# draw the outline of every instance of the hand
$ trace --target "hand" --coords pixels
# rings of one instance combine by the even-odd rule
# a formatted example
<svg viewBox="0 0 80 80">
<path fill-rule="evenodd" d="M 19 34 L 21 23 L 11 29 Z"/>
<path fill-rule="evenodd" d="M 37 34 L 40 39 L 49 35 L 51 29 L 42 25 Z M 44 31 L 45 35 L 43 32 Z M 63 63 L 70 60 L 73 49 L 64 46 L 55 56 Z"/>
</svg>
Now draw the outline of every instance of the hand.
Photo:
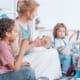
<svg viewBox="0 0 80 80">
<path fill-rule="evenodd" d="M 30 63 L 26 61 L 22 63 L 22 66 L 30 66 Z"/>
<path fill-rule="evenodd" d="M 35 40 L 34 43 L 35 47 L 40 47 L 41 45 L 41 38 L 40 40 L 39 38 Z"/>
<path fill-rule="evenodd" d="M 69 54 L 71 54 L 70 49 L 68 48 L 66 48 L 61 52 L 68 55 Z"/>
<path fill-rule="evenodd" d="M 46 40 L 45 41 L 42 37 L 41 42 L 41 46 L 43 46 L 47 43 Z"/>
<path fill-rule="evenodd" d="M 41 39 L 40 39 L 36 41 L 36 46 L 38 47 L 43 46 L 47 43 L 46 42 L 43 38 Z"/>
<path fill-rule="evenodd" d="M 61 46 L 58 46 L 60 47 L 57 47 L 58 52 L 59 51 L 63 48 L 65 47 Z"/>
</svg>

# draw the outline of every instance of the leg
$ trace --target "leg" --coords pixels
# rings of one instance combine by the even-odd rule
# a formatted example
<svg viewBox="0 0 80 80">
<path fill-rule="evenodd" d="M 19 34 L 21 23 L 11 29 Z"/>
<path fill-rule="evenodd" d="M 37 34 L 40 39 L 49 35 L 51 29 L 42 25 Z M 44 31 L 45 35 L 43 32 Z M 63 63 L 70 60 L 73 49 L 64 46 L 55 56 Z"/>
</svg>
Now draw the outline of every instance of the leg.
<svg viewBox="0 0 80 80">
<path fill-rule="evenodd" d="M 71 65 L 71 55 L 61 55 L 60 59 L 61 57 L 62 68 L 62 72 L 65 73 L 66 73 L 69 68 Z"/>
<path fill-rule="evenodd" d="M 25 80 L 27 80 L 28 77 L 30 78 L 28 80 L 36 80 L 35 74 L 34 70 L 30 67 L 23 67 L 24 72 L 25 76 Z M 27 76 L 27 75 L 28 75 L 29 76 Z"/>
<path fill-rule="evenodd" d="M 21 68 L 21 70 L 17 71 L 12 72 L 14 71 L 8 73 L 2 74 L 2 80 L 36 80 L 34 72 L 32 69 L 33 68 L 28 67 L 25 67 Z"/>
</svg>

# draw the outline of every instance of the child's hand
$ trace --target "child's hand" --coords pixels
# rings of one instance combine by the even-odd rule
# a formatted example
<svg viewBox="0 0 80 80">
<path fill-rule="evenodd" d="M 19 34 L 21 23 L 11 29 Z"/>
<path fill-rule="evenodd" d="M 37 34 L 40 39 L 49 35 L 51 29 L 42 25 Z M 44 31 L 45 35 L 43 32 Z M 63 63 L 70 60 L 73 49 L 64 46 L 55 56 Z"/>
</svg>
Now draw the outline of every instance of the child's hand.
<svg viewBox="0 0 80 80">
<path fill-rule="evenodd" d="M 27 49 L 28 46 L 27 47 L 28 44 L 29 42 L 26 40 L 22 40 L 20 47 L 20 49 L 24 54 L 26 50 L 28 50 L 28 47 Z"/>
<path fill-rule="evenodd" d="M 22 66 L 30 66 L 30 63 L 26 61 L 22 63 Z"/>
<path fill-rule="evenodd" d="M 61 52 L 64 54 L 71 54 L 70 49 L 68 48 L 63 48 L 65 49 Z"/>
</svg>

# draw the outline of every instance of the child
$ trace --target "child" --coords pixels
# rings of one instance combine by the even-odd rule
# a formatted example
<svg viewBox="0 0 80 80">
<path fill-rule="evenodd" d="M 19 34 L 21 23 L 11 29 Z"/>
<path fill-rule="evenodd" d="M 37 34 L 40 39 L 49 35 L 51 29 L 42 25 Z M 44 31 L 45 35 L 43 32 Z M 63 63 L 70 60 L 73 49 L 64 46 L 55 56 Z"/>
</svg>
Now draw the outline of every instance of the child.
<svg viewBox="0 0 80 80">
<path fill-rule="evenodd" d="M 10 43 L 14 41 L 16 38 L 18 34 L 17 27 L 16 29 L 15 23 L 12 19 L 4 18 L 5 19 L 0 19 L 0 39 L 1 37 L 0 44 L 0 80 L 37 80 L 35 78 L 34 71 L 29 67 L 29 63 L 27 62 L 22 63 L 22 58 L 23 60 L 24 53 L 26 50 L 26 43 L 23 44 L 25 45 L 22 45 L 20 51 L 19 50 L 19 54 L 16 59 L 16 61 L 14 58 L 12 54 L 15 54 L 13 53 L 12 52 L 12 51 L 10 47 Z M 22 64 L 24 66 L 26 66 L 21 68 Z"/>
<path fill-rule="evenodd" d="M 62 23 L 57 23 L 55 27 L 54 26 L 53 35 L 54 38 L 53 45 L 58 51 L 60 55 L 60 59 L 62 66 L 62 73 L 65 74 L 67 73 L 67 71 L 71 65 L 71 54 L 68 44 L 68 40 L 66 38 L 67 34 L 67 30 L 66 26 Z"/>
</svg>

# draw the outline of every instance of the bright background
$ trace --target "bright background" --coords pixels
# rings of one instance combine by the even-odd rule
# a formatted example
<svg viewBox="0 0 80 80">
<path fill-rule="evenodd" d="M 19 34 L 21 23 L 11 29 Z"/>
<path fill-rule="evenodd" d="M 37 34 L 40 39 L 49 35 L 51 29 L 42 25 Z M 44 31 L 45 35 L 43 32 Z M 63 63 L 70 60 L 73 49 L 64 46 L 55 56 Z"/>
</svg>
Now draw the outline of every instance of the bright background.
<svg viewBox="0 0 80 80">
<path fill-rule="evenodd" d="M 79 10 L 80 6 L 80 0 L 36 0 L 39 1 L 40 5 L 38 15 L 40 17 L 41 25 L 45 26 L 47 28 L 51 29 L 56 23 L 61 22 L 65 23 L 67 25 L 68 29 L 78 29 L 79 31 L 80 23 L 80 8 Z M 15 16 L 16 6 L 16 1 L 18 0 L 0 0 L 0 8 L 4 9 L 5 10 L 10 10 L 9 14 L 11 13 L 12 14 L 13 12 L 13 15 L 10 15 L 11 17 Z"/>
<path fill-rule="evenodd" d="M 78 29 L 79 31 L 80 27 L 79 29 L 80 25 L 80 0 L 38 0 L 40 3 L 41 4 L 39 13 L 42 23 L 49 28 L 53 27 L 57 22 L 62 22 L 66 24 L 69 29 Z"/>
</svg>

